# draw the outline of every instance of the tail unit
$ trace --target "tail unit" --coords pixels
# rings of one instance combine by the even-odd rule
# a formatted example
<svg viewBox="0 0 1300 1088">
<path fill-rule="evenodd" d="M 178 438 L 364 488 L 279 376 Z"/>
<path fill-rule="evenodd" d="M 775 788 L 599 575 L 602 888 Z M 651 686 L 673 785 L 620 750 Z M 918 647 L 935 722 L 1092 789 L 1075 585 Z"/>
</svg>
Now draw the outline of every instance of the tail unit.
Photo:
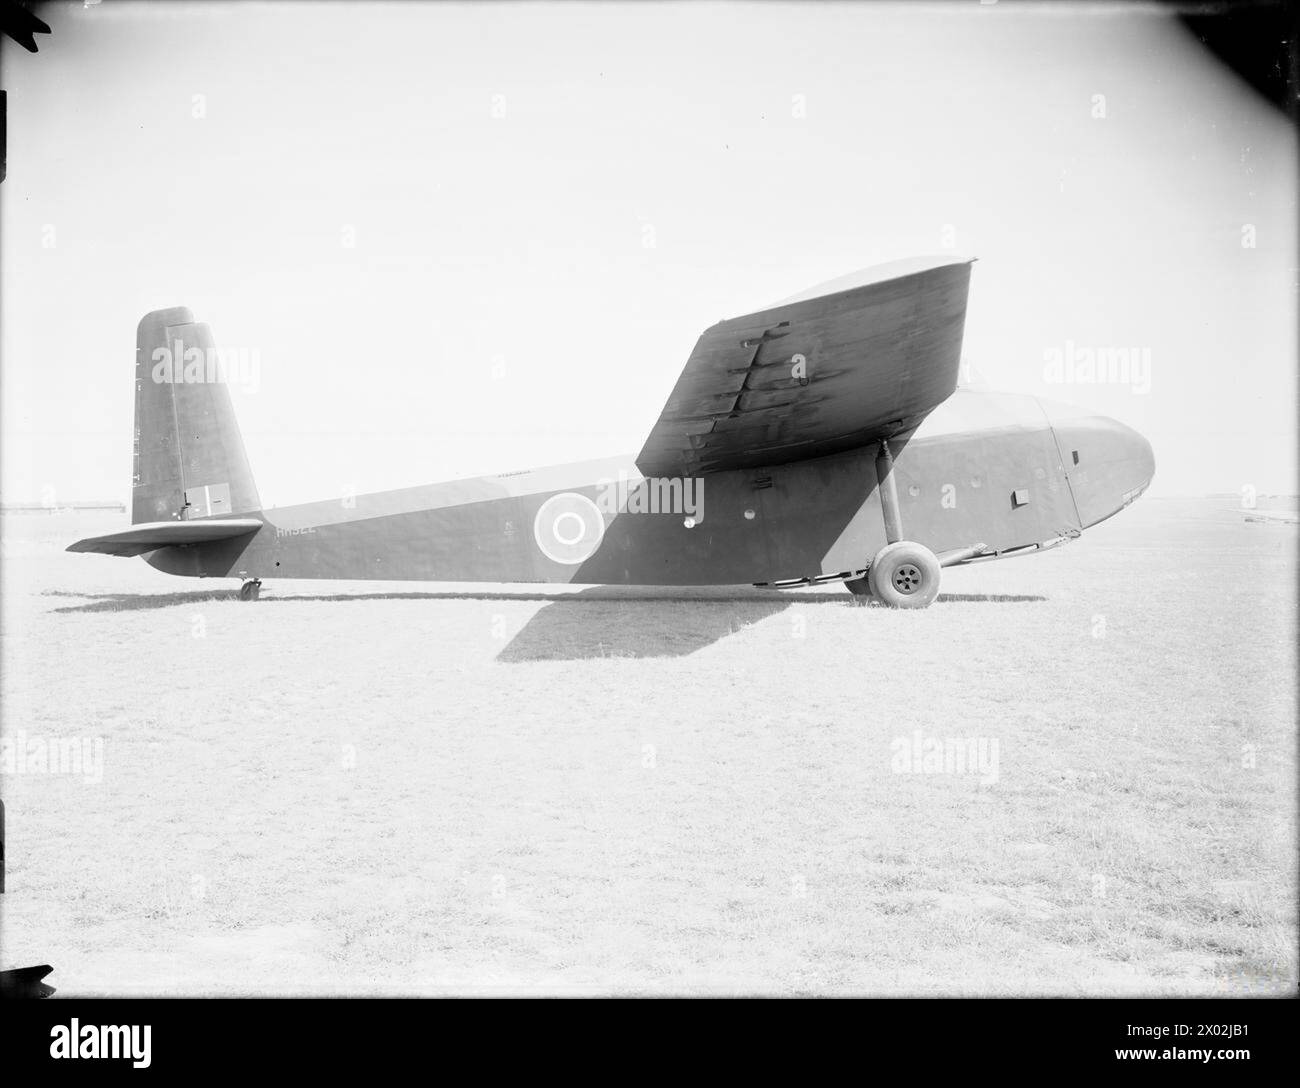
<svg viewBox="0 0 1300 1088">
<path fill-rule="evenodd" d="M 174 308 L 148 313 L 138 325 L 135 370 L 135 419 L 132 506 L 132 529 L 76 541 L 68 551 L 133 556 L 164 548 L 209 543 L 258 532 L 263 524 L 260 518 L 231 516 L 259 512 L 260 504 L 227 388 L 228 360 L 218 355 L 208 325 L 195 323 L 188 308 Z"/>
<path fill-rule="evenodd" d="M 227 363 L 217 351 L 208 325 L 195 322 L 188 308 L 174 308 L 148 313 L 138 325 L 135 374 L 135 418 L 132 509 L 132 524 L 179 521 L 259 511 L 260 503 L 235 417 L 227 384 Z"/>
</svg>

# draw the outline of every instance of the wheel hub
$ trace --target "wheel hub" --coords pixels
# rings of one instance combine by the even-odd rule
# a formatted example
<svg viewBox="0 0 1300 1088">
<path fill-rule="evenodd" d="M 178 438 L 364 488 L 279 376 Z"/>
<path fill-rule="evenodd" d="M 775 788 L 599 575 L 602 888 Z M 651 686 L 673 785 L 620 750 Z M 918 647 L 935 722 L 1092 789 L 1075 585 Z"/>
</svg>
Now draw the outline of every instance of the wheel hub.
<svg viewBox="0 0 1300 1088">
<path fill-rule="evenodd" d="M 920 589 L 923 581 L 921 572 L 915 564 L 905 563 L 899 566 L 894 573 L 892 580 L 894 587 L 901 593 L 910 595 Z"/>
</svg>

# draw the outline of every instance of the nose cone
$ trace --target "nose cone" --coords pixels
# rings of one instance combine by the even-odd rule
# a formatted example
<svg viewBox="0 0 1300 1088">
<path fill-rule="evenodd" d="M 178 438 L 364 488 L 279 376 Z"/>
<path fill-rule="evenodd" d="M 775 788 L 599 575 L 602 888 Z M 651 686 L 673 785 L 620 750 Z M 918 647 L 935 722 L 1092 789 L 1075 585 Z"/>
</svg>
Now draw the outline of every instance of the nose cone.
<svg viewBox="0 0 1300 1088">
<path fill-rule="evenodd" d="M 1083 529 L 1096 524 L 1129 505 L 1146 490 L 1156 470 L 1151 444 L 1138 432 L 1115 420 L 1080 408 L 1040 399 L 1041 404 L 1054 431 Z"/>
</svg>

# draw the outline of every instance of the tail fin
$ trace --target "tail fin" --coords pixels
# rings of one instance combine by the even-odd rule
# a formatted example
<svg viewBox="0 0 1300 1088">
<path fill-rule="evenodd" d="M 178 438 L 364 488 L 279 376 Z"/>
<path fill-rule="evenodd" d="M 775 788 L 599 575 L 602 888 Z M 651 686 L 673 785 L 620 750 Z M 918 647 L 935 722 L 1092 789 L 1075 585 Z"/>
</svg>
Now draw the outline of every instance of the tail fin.
<svg viewBox="0 0 1300 1088">
<path fill-rule="evenodd" d="M 196 324 L 188 308 L 175 308 L 151 312 L 142 319 L 137 330 L 132 524 L 184 520 L 260 510 L 260 503 L 227 388 L 229 363 L 219 356 L 207 324 Z"/>
</svg>

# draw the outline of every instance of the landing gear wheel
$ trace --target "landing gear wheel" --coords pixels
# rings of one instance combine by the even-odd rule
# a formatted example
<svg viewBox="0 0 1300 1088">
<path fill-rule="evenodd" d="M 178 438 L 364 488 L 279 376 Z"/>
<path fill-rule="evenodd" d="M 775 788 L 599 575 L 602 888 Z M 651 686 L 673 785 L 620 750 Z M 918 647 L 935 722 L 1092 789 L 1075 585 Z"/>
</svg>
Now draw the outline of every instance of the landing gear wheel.
<svg viewBox="0 0 1300 1088">
<path fill-rule="evenodd" d="M 843 584 L 854 596 L 854 604 L 864 606 L 870 604 L 875 597 L 871 589 L 868 577 L 864 575 L 863 577 L 845 580 Z"/>
<path fill-rule="evenodd" d="M 939 593 L 941 570 L 937 557 L 925 546 L 909 541 L 899 541 L 887 545 L 878 552 L 869 569 L 867 578 L 871 591 L 885 605 L 896 608 L 916 609 L 928 607 Z"/>
<path fill-rule="evenodd" d="M 261 580 L 255 579 L 244 582 L 239 591 L 239 598 L 243 601 L 254 601 L 259 599 L 261 584 Z"/>
</svg>

